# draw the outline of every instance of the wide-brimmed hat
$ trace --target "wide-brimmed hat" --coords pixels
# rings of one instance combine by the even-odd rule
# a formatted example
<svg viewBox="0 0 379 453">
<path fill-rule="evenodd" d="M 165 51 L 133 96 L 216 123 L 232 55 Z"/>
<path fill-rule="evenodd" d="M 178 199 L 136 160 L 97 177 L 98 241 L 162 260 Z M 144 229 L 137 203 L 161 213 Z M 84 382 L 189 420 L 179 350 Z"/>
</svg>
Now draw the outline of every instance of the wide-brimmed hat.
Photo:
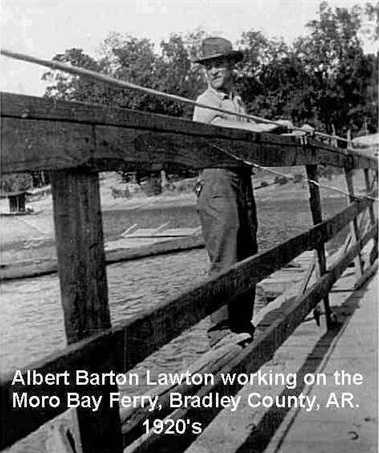
<svg viewBox="0 0 379 453">
<path fill-rule="evenodd" d="M 211 60 L 223 57 L 233 61 L 235 64 L 243 59 L 243 52 L 239 50 L 233 50 L 232 43 L 224 38 L 218 37 L 211 37 L 209 38 L 205 38 L 202 43 L 201 54 L 194 62 L 202 64 L 210 60 Z"/>
</svg>

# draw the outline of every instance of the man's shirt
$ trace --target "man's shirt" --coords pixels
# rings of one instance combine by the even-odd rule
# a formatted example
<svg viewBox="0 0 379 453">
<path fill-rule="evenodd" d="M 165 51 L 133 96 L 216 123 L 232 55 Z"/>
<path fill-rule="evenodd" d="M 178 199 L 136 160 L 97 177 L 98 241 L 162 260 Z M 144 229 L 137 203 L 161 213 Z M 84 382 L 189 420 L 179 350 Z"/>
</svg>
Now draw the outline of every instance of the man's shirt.
<svg viewBox="0 0 379 453">
<path fill-rule="evenodd" d="M 197 98 L 196 102 L 215 107 L 234 112 L 243 114 L 247 114 L 245 108 L 240 96 L 233 92 L 229 95 L 225 93 L 209 87 L 206 91 Z M 240 122 L 247 122 L 246 118 L 231 114 L 219 112 L 196 106 L 194 112 L 193 120 L 196 121 L 208 124 L 216 124 L 221 120 L 233 121 Z"/>
</svg>

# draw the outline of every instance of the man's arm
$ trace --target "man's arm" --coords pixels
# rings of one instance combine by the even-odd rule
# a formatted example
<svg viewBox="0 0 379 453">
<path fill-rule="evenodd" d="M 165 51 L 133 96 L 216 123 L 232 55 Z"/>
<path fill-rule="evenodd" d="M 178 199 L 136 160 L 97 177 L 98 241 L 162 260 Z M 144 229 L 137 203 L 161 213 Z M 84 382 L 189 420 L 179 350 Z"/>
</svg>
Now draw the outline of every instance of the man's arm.
<svg viewBox="0 0 379 453">
<path fill-rule="evenodd" d="M 274 123 L 278 124 L 262 123 L 242 122 L 226 120 L 216 116 L 210 123 L 210 124 L 224 127 L 241 129 L 256 132 L 268 132 L 283 133 L 291 131 L 294 127 L 291 121 L 285 120 L 279 120 Z"/>
<path fill-rule="evenodd" d="M 204 107 L 200 107 L 196 106 L 194 111 L 193 120 L 204 123 L 224 127 L 241 129 L 256 132 L 266 132 L 285 133 L 290 131 L 294 128 L 292 122 L 287 120 L 280 120 L 276 121 L 276 124 L 249 122 L 232 121 L 223 117 L 223 113 L 208 109 Z M 220 106 L 217 100 L 206 92 L 197 99 L 197 102 L 219 108 Z"/>
</svg>

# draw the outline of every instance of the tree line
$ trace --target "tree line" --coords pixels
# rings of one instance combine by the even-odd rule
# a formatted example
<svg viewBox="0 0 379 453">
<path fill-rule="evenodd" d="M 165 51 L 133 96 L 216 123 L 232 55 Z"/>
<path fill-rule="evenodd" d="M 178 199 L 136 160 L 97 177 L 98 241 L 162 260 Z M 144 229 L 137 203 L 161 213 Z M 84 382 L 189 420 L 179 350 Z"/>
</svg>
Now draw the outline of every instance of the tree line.
<svg viewBox="0 0 379 453">
<path fill-rule="evenodd" d="M 245 54 L 244 60 L 237 65 L 235 77 L 238 90 L 245 102 L 250 113 L 270 119 L 285 118 L 300 124 L 308 122 L 321 131 L 331 133 L 333 126 L 338 134 L 343 135 L 350 129 L 355 135 L 365 127 L 369 133 L 376 131 L 378 120 L 377 55 L 364 53 L 363 40 L 378 40 L 377 16 L 379 11 L 379 4 L 356 5 L 350 8 L 332 8 L 324 1 L 319 8 L 317 18 L 307 23 L 308 33 L 289 45 L 283 39 L 266 37 L 261 31 L 250 30 L 243 33 L 236 44 Z M 157 48 L 151 40 L 112 32 L 99 47 L 99 58 L 90 57 L 81 49 L 69 49 L 55 56 L 54 60 L 93 70 L 116 78 L 161 91 L 195 99 L 206 87 L 205 75 L 199 66 L 191 63 L 199 52 L 201 41 L 207 34 L 203 29 L 184 34 L 173 34 Z M 49 85 L 44 96 L 67 100 L 91 102 L 187 118 L 192 117 L 192 108 L 148 95 L 126 90 L 118 90 L 55 71 L 50 71 L 44 74 L 43 78 Z"/>
<path fill-rule="evenodd" d="M 236 66 L 235 77 L 236 86 L 251 114 L 274 120 L 280 118 L 289 119 L 298 125 L 309 123 L 319 131 L 344 136 L 350 129 L 352 136 L 376 132 L 378 123 L 378 54 L 365 54 L 363 42 L 376 42 L 379 36 L 378 23 L 379 4 L 354 5 L 350 8 L 333 8 L 326 2 L 321 2 L 316 18 L 307 24 L 307 34 L 296 39 L 291 45 L 280 38 L 271 38 L 256 30 L 249 30 L 243 33 L 235 44 L 243 50 L 245 58 Z M 87 55 L 83 49 L 71 48 L 54 56 L 53 60 L 85 68 L 140 85 L 194 100 L 206 87 L 205 75 L 200 66 L 192 63 L 199 53 L 202 39 L 208 35 L 206 31 L 199 29 L 189 33 L 173 34 L 157 46 L 151 40 L 113 32 L 100 44 L 98 57 Z M 44 96 L 62 100 L 96 103 L 106 106 L 115 106 L 186 118 L 192 118 L 192 107 L 129 90 L 121 90 L 56 71 L 48 71 L 42 77 L 48 84 Z M 33 175 L 37 181 L 39 175 Z"/>
</svg>

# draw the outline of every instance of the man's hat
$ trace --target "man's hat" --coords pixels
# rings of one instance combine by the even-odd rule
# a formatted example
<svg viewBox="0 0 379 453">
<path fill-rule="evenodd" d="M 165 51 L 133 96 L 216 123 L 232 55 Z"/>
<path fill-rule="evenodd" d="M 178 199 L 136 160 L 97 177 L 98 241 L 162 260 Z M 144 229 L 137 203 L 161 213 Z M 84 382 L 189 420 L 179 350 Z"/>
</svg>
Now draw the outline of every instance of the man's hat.
<svg viewBox="0 0 379 453">
<path fill-rule="evenodd" d="M 224 38 L 218 37 L 212 37 L 208 38 L 205 38 L 202 43 L 202 56 L 198 58 L 193 62 L 202 64 L 210 60 L 216 59 L 222 57 L 232 60 L 236 63 L 243 59 L 243 52 L 239 50 L 233 50 L 232 43 Z"/>
</svg>

